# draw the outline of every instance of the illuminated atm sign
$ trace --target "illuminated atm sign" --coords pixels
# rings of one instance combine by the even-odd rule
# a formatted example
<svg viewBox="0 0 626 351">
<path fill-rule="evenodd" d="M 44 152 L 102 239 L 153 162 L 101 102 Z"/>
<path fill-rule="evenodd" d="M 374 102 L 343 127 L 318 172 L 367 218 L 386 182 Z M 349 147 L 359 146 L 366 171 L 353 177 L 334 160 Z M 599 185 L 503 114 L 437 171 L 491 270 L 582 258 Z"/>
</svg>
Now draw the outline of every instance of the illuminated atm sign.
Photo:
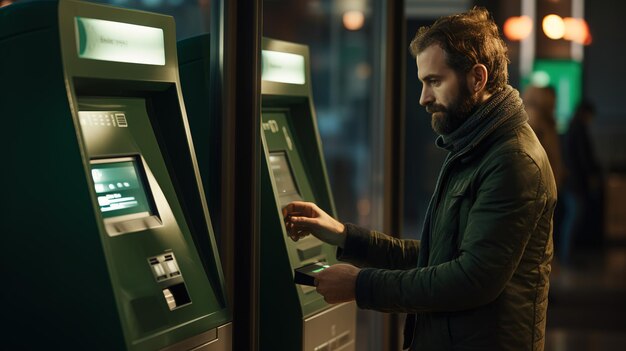
<svg viewBox="0 0 626 351">
<path fill-rule="evenodd" d="M 302 85 L 305 84 L 305 63 L 304 56 L 290 53 L 265 50 L 262 50 L 262 80 L 274 82 L 294 84 Z"/>
<path fill-rule="evenodd" d="M 164 29 L 131 24 L 90 18 L 76 17 L 75 24 L 78 52 L 80 58 L 106 61 L 156 65 L 165 65 Z"/>
</svg>

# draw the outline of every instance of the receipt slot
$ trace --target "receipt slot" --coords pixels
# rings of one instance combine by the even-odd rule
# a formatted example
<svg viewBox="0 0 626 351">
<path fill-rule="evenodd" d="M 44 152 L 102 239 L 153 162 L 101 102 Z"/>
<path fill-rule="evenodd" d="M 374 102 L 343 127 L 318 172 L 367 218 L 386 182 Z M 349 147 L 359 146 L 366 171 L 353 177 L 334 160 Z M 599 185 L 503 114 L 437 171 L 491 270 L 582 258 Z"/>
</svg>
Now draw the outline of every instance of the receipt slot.
<svg viewBox="0 0 626 351">
<path fill-rule="evenodd" d="M 261 324 L 260 338 L 263 349 L 282 350 L 355 350 L 356 312 L 356 303 L 328 305 L 311 285 L 314 274 L 335 263 L 335 248 L 310 235 L 294 243 L 287 235 L 281 209 L 293 200 L 316 202 L 319 207 L 336 217 L 335 209 L 326 170 L 311 91 L 309 55 L 308 46 L 264 38 L 262 46 L 262 138 L 264 153 L 262 160 L 261 193 Z"/>
<path fill-rule="evenodd" d="M 3 347 L 11 349 L 194 350 L 231 350 L 231 316 L 225 300 L 223 276 L 188 128 L 178 77 L 174 22 L 172 17 L 67 0 L 19 3 L 0 10 L 0 70 L 3 161 L 2 184 L 6 206 L 2 213 L 3 259 L 2 315 Z"/>
</svg>

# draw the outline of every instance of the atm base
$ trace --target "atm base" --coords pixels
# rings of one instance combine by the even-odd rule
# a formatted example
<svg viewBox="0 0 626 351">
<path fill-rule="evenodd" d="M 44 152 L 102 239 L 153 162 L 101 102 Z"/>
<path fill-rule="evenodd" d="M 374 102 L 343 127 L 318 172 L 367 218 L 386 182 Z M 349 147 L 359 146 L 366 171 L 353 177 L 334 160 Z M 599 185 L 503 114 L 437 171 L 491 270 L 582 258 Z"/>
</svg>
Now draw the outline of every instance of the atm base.
<svg viewBox="0 0 626 351">
<path fill-rule="evenodd" d="M 193 350 L 196 351 L 228 351 L 232 350 L 232 323 L 228 323 L 218 327 L 175 344 L 160 350 L 163 351 Z"/>
<path fill-rule="evenodd" d="M 329 350 L 340 351 L 355 351 L 356 318 L 356 302 L 350 302 L 337 305 L 305 319 L 304 322 L 304 332 L 303 351 L 325 351 Z"/>
</svg>

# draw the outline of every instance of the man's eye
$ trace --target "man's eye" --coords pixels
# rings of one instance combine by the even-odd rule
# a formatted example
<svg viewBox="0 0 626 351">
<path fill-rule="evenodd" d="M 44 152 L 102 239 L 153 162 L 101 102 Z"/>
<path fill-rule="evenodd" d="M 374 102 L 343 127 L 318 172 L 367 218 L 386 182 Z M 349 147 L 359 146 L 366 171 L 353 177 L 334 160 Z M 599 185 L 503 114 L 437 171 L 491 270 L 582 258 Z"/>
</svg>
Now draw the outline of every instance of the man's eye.
<svg viewBox="0 0 626 351">
<path fill-rule="evenodd" d="M 438 80 L 430 80 L 429 84 L 433 86 L 438 86 L 440 83 L 440 81 Z"/>
</svg>

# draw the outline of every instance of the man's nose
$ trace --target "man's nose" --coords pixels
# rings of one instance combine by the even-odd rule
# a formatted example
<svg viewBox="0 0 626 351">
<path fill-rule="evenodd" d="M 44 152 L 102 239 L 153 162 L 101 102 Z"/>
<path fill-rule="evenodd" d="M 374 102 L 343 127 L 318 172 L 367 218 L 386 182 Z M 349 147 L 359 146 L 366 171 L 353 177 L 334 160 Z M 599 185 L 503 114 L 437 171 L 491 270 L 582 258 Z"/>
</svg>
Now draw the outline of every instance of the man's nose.
<svg viewBox="0 0 626 351">
<path fill-rule="evenodd" d="M 421 106 L 425 106 L 434 101 L 434 99 L 430 89 L 423 87 L 421 93 L 419 102 Z"/>
</svg>

